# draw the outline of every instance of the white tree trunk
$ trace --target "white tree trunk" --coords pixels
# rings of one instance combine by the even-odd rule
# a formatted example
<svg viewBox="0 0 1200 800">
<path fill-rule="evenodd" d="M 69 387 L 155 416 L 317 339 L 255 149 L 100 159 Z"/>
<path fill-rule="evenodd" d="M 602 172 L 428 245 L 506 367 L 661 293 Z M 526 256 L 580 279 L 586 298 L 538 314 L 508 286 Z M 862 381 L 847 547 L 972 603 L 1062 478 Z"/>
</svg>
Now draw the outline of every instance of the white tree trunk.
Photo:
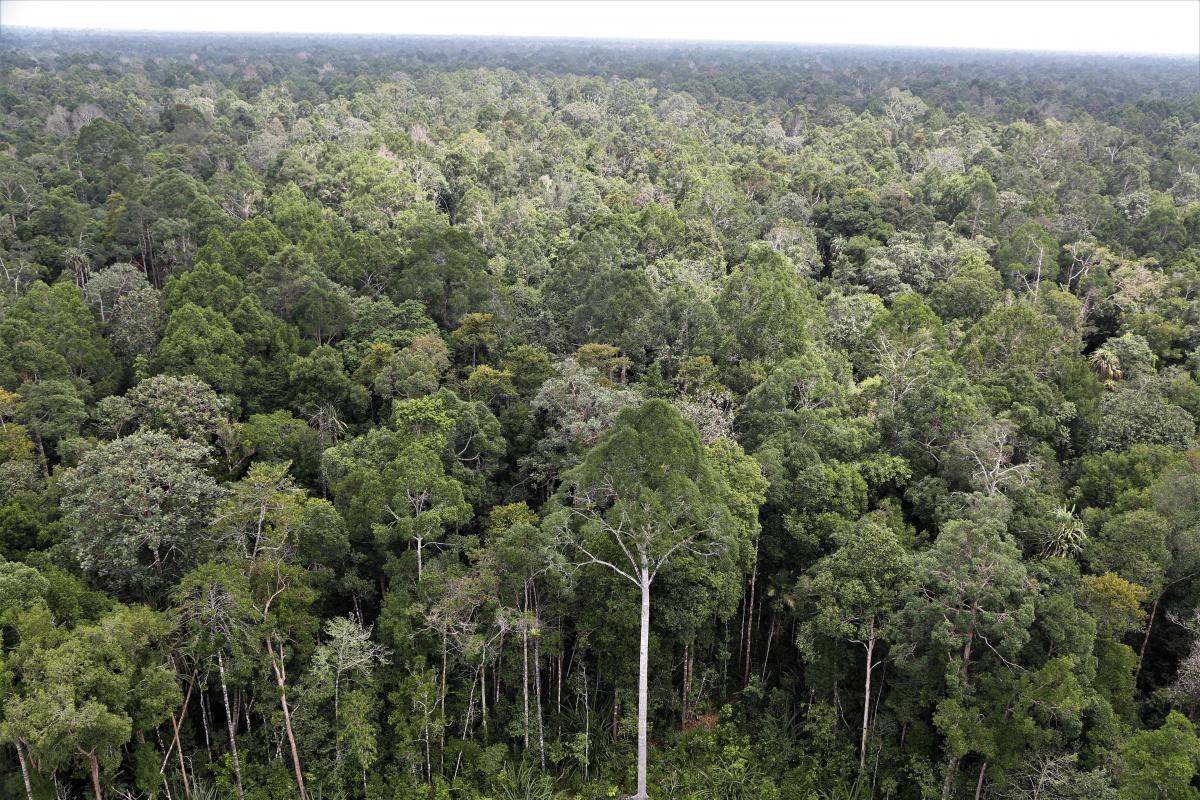
<svg viewBox="0 0 1200 800">
<path fill-rule="evenodd" d="M 529 705 L 529 669 L 528 646 L 528 580 L 524 589 L 524 598 L 522 628 L 522 672 L 523 746 L 525 750 L 529 750 L 530 738 Z"/>
<path fill-rule="evenodd" d="M 306 800 L 306 789 L 293 730 L 289 706 L 286 693 L 286 681 L 284 669 L 284 653 L 282 647 L 282 641 L 280 652 L 277 659 L 274 649 L 272 639 L 273 634 L 269 633 L 266 639 L 267 648 L 270 661 L 279 691 L 279 696 L 286 736 L 288 741 L 300 800 Z"/>
<path fill-rule="evenodd" d="M 34 800 L 28 768 L 23 750 L 22 741 L 18 736 L 14 741 L 17 752 L 25 790 L 28 800 Z"/>
<path fill-rule="evenodd" d="M 873 653 L 875 645 L 875 639 L 873 635 L 868 639 L 866 647 L 865 682 L 864 697 L 864 707 L 862 723 L 860 754 L 860 771 L 865 768 L 865 763 L 869 724 L 871 696 L 871 684 L 873 668 Z"/>
<path fill-rule="evenodd" d="M 637 789 L 634 800 L 647 800 L 647 770 L 648 756 L 647 733 L 648 705 L 648 671 L 650 612 L 650 599 L 651 577 L 648 570 L 643 568 L 639 576 L 641 587 L 641 609 L 639 655 L 638 726 L 637 734 L 638 738 Z"/>
<path fill-rule="evenodd" d="M 235 720 L 231 715 L 226 679 L 226 673 L 221 652 L 218 648 L 217 656 L 224 708 L 226 716 L 230 746 L 239 800 L 244 800 L 244 793 L 240 769 L 240 762 L 236 744 L 235 729 Z"/>
</svg>

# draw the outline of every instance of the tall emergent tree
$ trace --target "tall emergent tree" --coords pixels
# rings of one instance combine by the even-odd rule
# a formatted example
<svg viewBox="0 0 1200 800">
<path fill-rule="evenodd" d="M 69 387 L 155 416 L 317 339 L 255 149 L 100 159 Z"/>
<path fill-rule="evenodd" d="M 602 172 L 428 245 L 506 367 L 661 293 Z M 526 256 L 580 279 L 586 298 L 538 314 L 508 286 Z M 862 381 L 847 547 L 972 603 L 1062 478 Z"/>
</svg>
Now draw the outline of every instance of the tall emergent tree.
<svg viewBox="0 0 1200 800">
<path fill-rule="evenodd" d="M 601 565 L 637 587 L 641 595 L 639 657 L 637 788 L 635 800 L 647 800 L 647 741 L 649 645 L 651 614 L 651 589 L 655 579 L 675 555 L 685 553 L 716 560 L 725 559 L 739 543 L 734 539 L 746 527 L 738 524 L 728 504 L 726 487 L 710 462 L 695 428 L 670 403 L 655 399 L 621 413 L 613 429 L 604 435 L 579 466 L 567 473 L 555 501 L 561 507 L 550 516 L 547 523 L 558 532 L 575 565 Z"/>
</svg>

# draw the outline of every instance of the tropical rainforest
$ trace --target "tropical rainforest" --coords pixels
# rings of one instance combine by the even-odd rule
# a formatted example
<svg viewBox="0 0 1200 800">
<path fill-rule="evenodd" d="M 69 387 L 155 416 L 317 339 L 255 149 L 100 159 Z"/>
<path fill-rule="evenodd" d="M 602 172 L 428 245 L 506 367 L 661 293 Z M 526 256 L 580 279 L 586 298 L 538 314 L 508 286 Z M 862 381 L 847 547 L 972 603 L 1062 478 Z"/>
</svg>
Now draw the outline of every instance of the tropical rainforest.
<svg viewBox="0 0 1200 800">
<path fill-rule="evenodd" d="M 1200 797 L 1200 348 L 1200 70 L 1195 60 L 949 51 L 487 39 L 71 34 L 6 29 L 0 51 L 0 795 L 18 800 L 584 800 L 623 797 L 678 800 L 1193 800 Z"/>
</svg>

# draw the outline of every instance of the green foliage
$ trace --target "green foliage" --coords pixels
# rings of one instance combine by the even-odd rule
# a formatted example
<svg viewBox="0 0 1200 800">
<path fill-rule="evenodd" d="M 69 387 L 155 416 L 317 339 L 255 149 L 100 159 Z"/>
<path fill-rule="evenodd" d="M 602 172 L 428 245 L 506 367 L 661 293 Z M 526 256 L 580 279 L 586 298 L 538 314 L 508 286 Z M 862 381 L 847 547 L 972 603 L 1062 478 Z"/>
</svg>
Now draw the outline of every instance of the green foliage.
<svg viewBox="0 0 1200 800">
<path fill-rule="evenodd" d="M 1118 796 L 1123 800 L 1140 800 L 1144 798 L 1167 798 L 1171 800 L 1197 797 L 1200 793 L 1192 784 L 1200 764 L 1200 742 L 1197 738 L 1194 725 L 1178 711 L 1172 711 L 1160 729 L 1140 732 L 1128 740 L 1122 748 L 1123 770 Z"/>
<path fill-rule="evenodd" d="M 157 37 L 4 30 L 0 69 L 0 796 L 74 796 L 342 800 L 616 797 L 632 788 L 641 761 L 652 798 L 987 798 L 1196 798 L 1199 561 L 1200 154 L 1193 61 L 721 46 L 342 38 Z"/>
<path fill-rule="evenodd" d="M 242 388 L 244 380 L 245 344 L 224 315 L 217 311 L 187 303 L 170 316 L 161 341 L 155 349 L 151 363 L 154 371 L 172 374 L 194 374 L 218 391 L 236 393 Z"/>
<path fill-rule="evenodd" d="M 102 586 L 118 594 L 145 598 L 171 586 L 188 565 L 203 560 L 206 550 L 201 532 L 211 518 L 215 503 L 223 491 L 205 471 L 209 450 L 204 445 L 178 440 L 156 431 L 145 431 L 101 446 L 87 454 L 78 466 L 61 477 L 62 509 L 71 531 L 70 546 L 81 567 Z"/>
</svg>

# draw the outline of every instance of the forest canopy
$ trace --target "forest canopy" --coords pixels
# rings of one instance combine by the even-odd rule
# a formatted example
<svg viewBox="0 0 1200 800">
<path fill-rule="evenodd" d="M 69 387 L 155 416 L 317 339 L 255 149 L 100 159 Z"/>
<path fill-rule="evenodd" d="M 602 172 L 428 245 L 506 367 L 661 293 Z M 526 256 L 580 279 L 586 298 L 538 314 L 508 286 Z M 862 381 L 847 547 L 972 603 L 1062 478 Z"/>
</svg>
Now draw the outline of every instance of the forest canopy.
<svg viewBox="0 0 1200 800">
<path fill-rule="evenodd" d="M 1186 800 L 1200 792 L 1200 77 L 1195 60 L 786 46 L 430 38 L 6 32 L 0 48 L 0 796 L 276 800 L 820 799 Z"/>
</svg>

